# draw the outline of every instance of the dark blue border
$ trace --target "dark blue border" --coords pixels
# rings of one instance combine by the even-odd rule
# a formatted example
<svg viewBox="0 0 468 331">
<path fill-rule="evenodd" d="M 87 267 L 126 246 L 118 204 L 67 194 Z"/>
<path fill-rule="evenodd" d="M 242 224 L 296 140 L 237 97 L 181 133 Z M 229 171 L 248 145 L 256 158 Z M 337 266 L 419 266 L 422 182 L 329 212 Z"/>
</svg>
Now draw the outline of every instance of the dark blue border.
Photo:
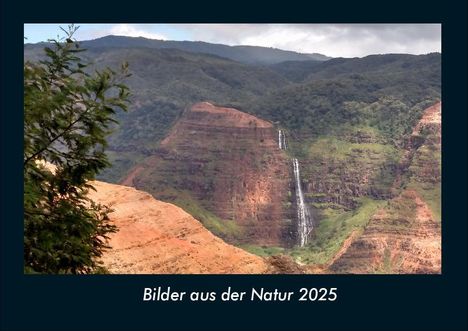
<svg viewBox="0 0 468 331">
<path fill-rule="evenodd" d="M 247 330 L 466 330 L 467 324 L 467 254 L 467 156 L 466 152 L 467 94 L 467 7 L 465 1 L 341 1 L 316 2 L 306 5 L 290 1 L 260 4 L 249 2 L 218 2 L 206 5 L 196 2 L 166 4 L 135 1 L 123 3 L 82 0 L 78 2 L 41 1 L 31 2 L 2 0 L 1 21 L 2 36 L 1 67 L 1 208 L 1 330 L 148 330 L 152 329 Z M 240 276 L 30 276 L 23 275 L 22 250 L 22 162 L 23 122 L 22 113 L 23 22 L 71 22 L 254 22 L 377 23 L 382 22 L 443 23 L 443 271 L 443 275 L 385 276 L 292 275 Z M 227 285 L 244 291 L 252 286 L 296 290 L 301 287 L 339 287 L 339 300 L 333 303 L 167 303 L 142 303 L 141 298 L 143 287 L 169 286 L 179 290 L 223 290 Z"/>
</svg>

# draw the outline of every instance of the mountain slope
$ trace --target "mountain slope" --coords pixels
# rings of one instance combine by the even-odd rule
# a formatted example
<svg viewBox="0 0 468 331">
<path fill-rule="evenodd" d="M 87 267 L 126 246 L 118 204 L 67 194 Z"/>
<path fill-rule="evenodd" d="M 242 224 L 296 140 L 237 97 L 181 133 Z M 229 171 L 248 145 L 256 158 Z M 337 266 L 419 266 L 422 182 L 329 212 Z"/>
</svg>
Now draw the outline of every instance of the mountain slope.
<svg viewBox="0 0 468 331">
<path fill-rule="evenodd" d="M 425 72 L 440 76 L 440 53 L 432 53 L 424 55 L 393 54 L 369 55 L 361 58 L 335 58 L 325 62 L 321 63 L 321 65 L 310 68 L 307 79 L 310 81 L 320 79 L 338 78 L 344 75 L 355 74 L 367 74 L 371 73 L 376 74 L 404 74 L 408 75 L 411 72 L 418 71 L 420 78 Z M 437 82 L 440 84 L 440 80 Z"/>
<path fill-rule="evenodd" d="M 341 132 L 344 127 L 370 121 L 372 126 L 387 132 L 395 140 L 402 140 L 405 134 L 409 134 L 427 104 L 441 98 L 441 54 L 430 54 L 417 56 L 409 55 L 388 55 L 370 56 L 358 59 L 333 59 L 311 67 L 306 79 L 299 84 L 290 84 L 260 96 L 246 106 L 240 105 L 241 110 L 245 109 L 258 116 L 278 123 L 296 134 L 318 135 L 328 133 L 335 134 Z M 365 113 L 360 110 L 365 107 L 364 103 L 369 104 L 376 103 L 376 110 Z M 292 71 L 285 75 L 295 75 L 295 69 L 292 65 Z M 280 70 L 289 70 L 287 65 Z"/>
<path fill-rule="evenodd" d="M 113 209 L 109 219 L 120 229 L 117 233 L 111 235 L 110 244 L 112 248 L 105 253 L 102 259 L 106 268 L 112 273 L 134 274 L 191 274 L 262 273 L 267 272 L 269 266 L 263 259 L 227 244 L 204 228 L 202 224 L 181 209 L 173 205 L 156 200 L 149 194 L 132 188 L 100 182 L 92 182 L 97 191 L 90 191 L 90 197 L 96 202 L 107 205 Z"/>
<path fill-rule="evenodd" d="M 276 72 L 289 80 L 293 82 L 299 83 L 304 81 L 310 74 L 314 70 L 316 66 L 323 64 L 323 61 L 311 60 L 306 61 L 286 61 L 269 65 L 268 68 Z"/>
</svg>

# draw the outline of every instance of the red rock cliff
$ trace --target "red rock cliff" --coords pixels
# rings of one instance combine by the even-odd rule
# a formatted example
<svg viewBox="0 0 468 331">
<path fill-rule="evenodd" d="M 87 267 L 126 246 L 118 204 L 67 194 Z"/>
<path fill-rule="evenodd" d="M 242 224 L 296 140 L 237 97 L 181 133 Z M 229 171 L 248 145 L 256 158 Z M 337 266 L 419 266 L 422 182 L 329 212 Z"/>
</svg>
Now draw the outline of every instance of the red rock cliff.
<svg viewBox="0 0 468 331">
<path fill-rule="evenodd" d="M 194 215 L 193 208 L 202 209 L 214 214 L 220 221 L 222 226 L 233 227 L 228 223 L 234 223 L 236 230 L 232 233 L 218 234 L 230 242 L 269 245 L 284 245 L 291 242 L 294 231 L 288 217 L 290 212 L 288 208 L 289 166 L 284 153 L 278 148 L 277 137 L 278 133 L 271 123 L 232 108 L 218 107 L 203 101 L 185 111 L 166 138 L 162 142 L 157 152 L 132 169 L 122 184 L 133 186 L 149 192 L 159 199 L 173 202 L 181 206 L 190 205 L 192 210 L 187 210 Z"/>
</svg>

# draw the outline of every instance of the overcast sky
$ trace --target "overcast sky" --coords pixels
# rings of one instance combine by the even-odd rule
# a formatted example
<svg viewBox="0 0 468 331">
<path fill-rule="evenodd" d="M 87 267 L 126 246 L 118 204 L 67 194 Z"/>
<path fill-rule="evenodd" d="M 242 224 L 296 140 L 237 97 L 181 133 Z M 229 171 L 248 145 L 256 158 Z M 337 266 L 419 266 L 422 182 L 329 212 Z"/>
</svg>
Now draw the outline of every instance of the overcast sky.
<svg viewBox="0 0 468 331">
<path fill-rule="evenodd" d="M 78 24 L 80 28 L 75 37 L 79 40 L 88 40 L 108 35 L 139 36 L 153 39 L 174 40 L 191 40 L 232 45 L 250 45 L 272 47 L 306 53 L 319 53 L 334 57 L 359 57 L 371 54 L 397 53 L 423 54 L 441 51 L 441 24 L 436 24 Z M 66 28 L 67 24 L 25 24 L 24 36 L 28 38 L 25 42 L 34 42 L 44 41 L 60 33 L 59 25 Z"/>
</svg>

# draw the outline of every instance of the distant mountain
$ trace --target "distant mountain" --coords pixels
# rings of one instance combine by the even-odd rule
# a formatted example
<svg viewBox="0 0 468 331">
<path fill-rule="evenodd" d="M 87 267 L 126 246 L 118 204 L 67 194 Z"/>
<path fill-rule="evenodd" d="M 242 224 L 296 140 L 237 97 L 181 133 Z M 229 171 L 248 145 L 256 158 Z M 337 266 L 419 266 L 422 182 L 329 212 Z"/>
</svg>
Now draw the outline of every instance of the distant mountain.
<svg viewBox="0 0 468 331">
<path fill-rule="evenodd" d="M 334 58 L 327 61 L 318 61 L 314 60 L 304 61 L 288 61 L 272 64 L 268 66 L 269 68 L 290 80 L 296 82 L 312 81 L 324 79 L 335 79 L 352 74 L 357 74 L 361 75 L 368 74 L 381 74 L 386 76 L 390 73 L 397 74 L 408 74 L 409 72 L 420 71 L 431 72 L 440 76 L 440 53 L 431 53 L 426 55 L 392 54 L 371 55 L 360 58 Z"/>
<path fill-rule="evenodd" d="M 306 61 L 288 61 L 272 64 L 267 67 L 293 82 L 300 82 L 304 81 L 315 68 L 319 65 L 324 63 L 324 61 L 312 60 Z"/>
<path fill-rule="evenodd" d="M 433 78 L 440 78 L 440 65 L 441 53 L 431 53 L 424 55 L 398 54 L 387 54 L 371 55 L 360 58 L 335 58 L 323 63 L 319 66 L 312 67 L 306 80 L 312 80 L 338 78 L 344 75 L 353 74 L 366 74 L 373 73 L 388 74 L 397 73 L 406 75 L 410 72 L 416 73 L 416 71 L 432 72 L 438 76 Z M 440 79 L 438 81 L 440 85 Z"/>
<path fill-rule="evenodd" d="M 265 65 L 287 61 L 305 61 L 310 60 L 325 61 L 331 58 L 321 54 L 305 54 L 273 48 L 254 46 L 231 46 L 220 44 L 216 44 L 198 41 L 170 41 L 149 39 L 141 37 L 107 36 L 100 38 L 82 42 L 83 47 L 90 49 L 95 47 L 150 48 L 162 49 L 169 48 L 182 50 L 187 52 L 212 54 L 243 63 Z"/>
</svg>

